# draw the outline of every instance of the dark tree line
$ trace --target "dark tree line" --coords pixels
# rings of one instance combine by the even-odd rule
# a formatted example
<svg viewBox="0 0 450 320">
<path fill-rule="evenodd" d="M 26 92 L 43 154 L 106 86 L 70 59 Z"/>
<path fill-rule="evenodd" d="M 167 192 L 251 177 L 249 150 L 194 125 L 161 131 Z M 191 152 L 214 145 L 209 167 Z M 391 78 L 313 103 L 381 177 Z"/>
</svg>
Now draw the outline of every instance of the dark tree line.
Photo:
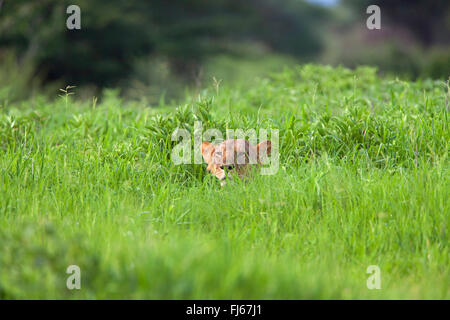
<svg viewBox="0 0 450 320">
<path fill-rule="evenodd" d="M 250 42 L 261 43 L 274 52 L 286 54 L 304 61 L 317 57 L 326 46 L 324 42 L 325 26 L 330 25 L 335 17 L 334 9 L 317 6 L 301 0 L 98 0 L 0 0 L 0 59 L 8 52 L 13 54 L 17 61 L 33 61 L 37 73 L 46 81 L 64 79 L 65 83 L 81 85 L 92 84 L 100 87 L 114 86 L 129 76 L 136 58 L 154 56 L 163 57 L 169 61 L 172 74 L 185 76 L 193 73 L 206 58 L 223 53 L 234 55 L 242 54 L 236 48 L 236 44 Z M 365 9 L 369 4 L 378 4 L 382 9 L 382 20 L 392 25 L 398 25 L 411 30 L 421 45 L 443 44 L 448 46 L 450 13 L 449 0 L 341 0 L 341 6 L 352 9 L 354 16 L 361 20 L 366 18 Z M 81 30 L 67 30 L 66 25 L 66 9 L 71 3 L 81 7 Z"/>
<path fill-rule="evenodd" d="M 187 73 L 200 64 L 205 57 L 228 51 L 232 54 L 234 49 L 226 43 L 252 40 L 261 42 L 276 51 L 304 57 L 311 56 L 321 50 L 321 42 L 316 29 L 317 19 L 325 15 L 325 10 L 297 1 L 281 1 L 261 0 L 148 0 L 73 0 L 69 1 L 47 0 L 32 1 L 28 0 L 6 0 L 0 13 L 0 48 L 11 48 L 19 59 L 33 58 L 48 80 L 63 78 L 71 83 L 93 83 L 100 86 L 113 85 L 130 72 L 133 58 L 146 55 L 159 55 L 169 58 L 174 73 Z M 66 9 L 69 4 L 77 4 L 81 9 L 81 30 L 67 30 L 66 25 Z"/>
<path fill-rule="evenodd" d="M 423 45 L 428 46 L 436 43 L 449 44 L 450 40 L 450 1 L 446 0 L 343 0 L 344 4 L 352 8 L 356 12 L 364 12 L 365 8 L 370 5 L 377 5 L 381 8 L 382 20 L 386 20 L 388 24 L 405 28 L 411 31 L 415 36 Z"/>
</svg>

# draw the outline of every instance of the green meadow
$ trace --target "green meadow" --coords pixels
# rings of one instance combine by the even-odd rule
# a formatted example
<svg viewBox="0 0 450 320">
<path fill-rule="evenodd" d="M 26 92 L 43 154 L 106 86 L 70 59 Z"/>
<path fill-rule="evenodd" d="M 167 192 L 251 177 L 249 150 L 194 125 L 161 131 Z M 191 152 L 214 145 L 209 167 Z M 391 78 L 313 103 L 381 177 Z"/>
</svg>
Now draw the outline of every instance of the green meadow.
<svg viewBox="0 0 450 320">
<path fill-rule="evenodd" d="M 379 75 L 375 69 L 365 66 L 354 70 L 313 65 L 306 65 L 285 69 L 244 86 L 217 81 L 200 91 L 188 93 L 182 102 L 160 101 L 158 105 L 122 100 L 115 90 L 106 90 L 98 100 L 77 98 L 77 88 L 68 88 L 53 99 L 37 96 L 25 102 L 11 103 L 2 98 L 0 109 L 0 299 L 450 299 L 449 242 L 450 185 L 449 180 L 449 86 L 442 81 L 428 80 L 406 81 Z M 186 164 L 175 166 L 170 157 L 175 142 L 170 137 L 177 127 L 193 132 L 194 121 L 202 121 L 203 129 L 279 129 L 280 168 L 275 175 L 259 175 L 221 188 L 218 180 L 206 172 L 206 164 Z M 81 271 L 81 289 L 69 290 L 66 285 L 69 265 L 78 265 Z M 369 289 L 367 268 L 372 265 L 380 267 L 381 289 Z"/>
</svg>

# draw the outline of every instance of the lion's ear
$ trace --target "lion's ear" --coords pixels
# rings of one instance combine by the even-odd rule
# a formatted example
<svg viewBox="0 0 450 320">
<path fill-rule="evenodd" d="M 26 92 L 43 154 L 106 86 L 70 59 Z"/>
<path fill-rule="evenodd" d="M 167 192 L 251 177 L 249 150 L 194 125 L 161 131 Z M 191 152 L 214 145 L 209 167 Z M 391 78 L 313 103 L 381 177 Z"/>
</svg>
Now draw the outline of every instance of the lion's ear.
<svg viewBox="0 0 450 320">
<path fill-rule="evenodd" d="M 212 159 L 213 154 L 215 150 L 214 146 L 209 142 L 202 142 L 201 149 L 202 155 L 206 163 L 210 164 Z"/>
<path fill-rule="evenodd" d="M 272 144 L 270 140 L 268 140 L 260 143 L 256 146 L 258 158 L 258 161 L 261 162 L 263 161 L 265 157 L 271 154 L 271 144 Z"/>
</svg>

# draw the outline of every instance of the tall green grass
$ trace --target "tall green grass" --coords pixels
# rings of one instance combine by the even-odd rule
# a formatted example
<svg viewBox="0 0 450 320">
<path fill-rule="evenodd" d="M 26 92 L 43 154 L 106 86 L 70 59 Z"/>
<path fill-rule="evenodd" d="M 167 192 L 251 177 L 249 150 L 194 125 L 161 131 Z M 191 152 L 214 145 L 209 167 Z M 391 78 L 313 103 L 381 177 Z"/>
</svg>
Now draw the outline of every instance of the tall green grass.
<svg viewBox="0 0 450 320">
<path fill-rule="evenodd" d="M 448 226 L 450 208 L 448 103 L 445 84 L 435 81 L 404 82 L 396 79 L 380 79 L 373 68 L 347 69 L 309 65 L 281 72 L 260 80 L 253 88 L 242 89 L 226 83 L 205 89 L 199 96 L 189 96 L 179 107 L 169 105 L 149 106 L 123 101 L 111 90 L 99 101 L 77 101 L 68 95 L 54 101 L 40 98 L 2 108 L 0 114 L 0 298 L 64 298 L 249 299 L 384 298 L 449 299 L 449 271 Z M 261 176 L 221 188 L 217 180 L 206 172 L 206 164 L 173 166 L 169 158 L 173 145 L 170 135 L 178 126 L 192 131 L 194 121 L 202 121 L 204 128 L 271 128 L 280 130 L 280 168 L 275 176 Z M 65 269 L 72 263 L 81 267 L 81 290 L 67 290 Z M 368 265 L 379 265 L 383 287 L 379 290 L 369 290 L 366 285 Z"/>
</svg>

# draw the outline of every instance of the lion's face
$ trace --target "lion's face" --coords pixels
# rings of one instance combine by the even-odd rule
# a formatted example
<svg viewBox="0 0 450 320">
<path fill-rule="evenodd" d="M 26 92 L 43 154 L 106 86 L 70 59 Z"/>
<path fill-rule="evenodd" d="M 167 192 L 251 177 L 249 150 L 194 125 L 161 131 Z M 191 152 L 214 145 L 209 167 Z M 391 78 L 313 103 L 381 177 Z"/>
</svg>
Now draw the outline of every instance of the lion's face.
<svg viewBox="0 0 450 320">
<path fill-rule="evenodd" d="M 226 177 L 232 177 L 232 175 L 236 175 L 240 178 L 246 176 L 251 169 L 252 166 L 261 164 L 264 157 L 270 154 L 271 150 L 271 141 L 266 141 L 254 146 L 248 141 L 241 139 L 232 139 L 224 141 L 218 145 L 214 145 L 208 142 L 203 142 L 201 148 L 202 154 L 204 159 L 208 165 L 207 170 L 216 176 L 221 181 L 221 185 L 224 185 Z"/>
</svg>

